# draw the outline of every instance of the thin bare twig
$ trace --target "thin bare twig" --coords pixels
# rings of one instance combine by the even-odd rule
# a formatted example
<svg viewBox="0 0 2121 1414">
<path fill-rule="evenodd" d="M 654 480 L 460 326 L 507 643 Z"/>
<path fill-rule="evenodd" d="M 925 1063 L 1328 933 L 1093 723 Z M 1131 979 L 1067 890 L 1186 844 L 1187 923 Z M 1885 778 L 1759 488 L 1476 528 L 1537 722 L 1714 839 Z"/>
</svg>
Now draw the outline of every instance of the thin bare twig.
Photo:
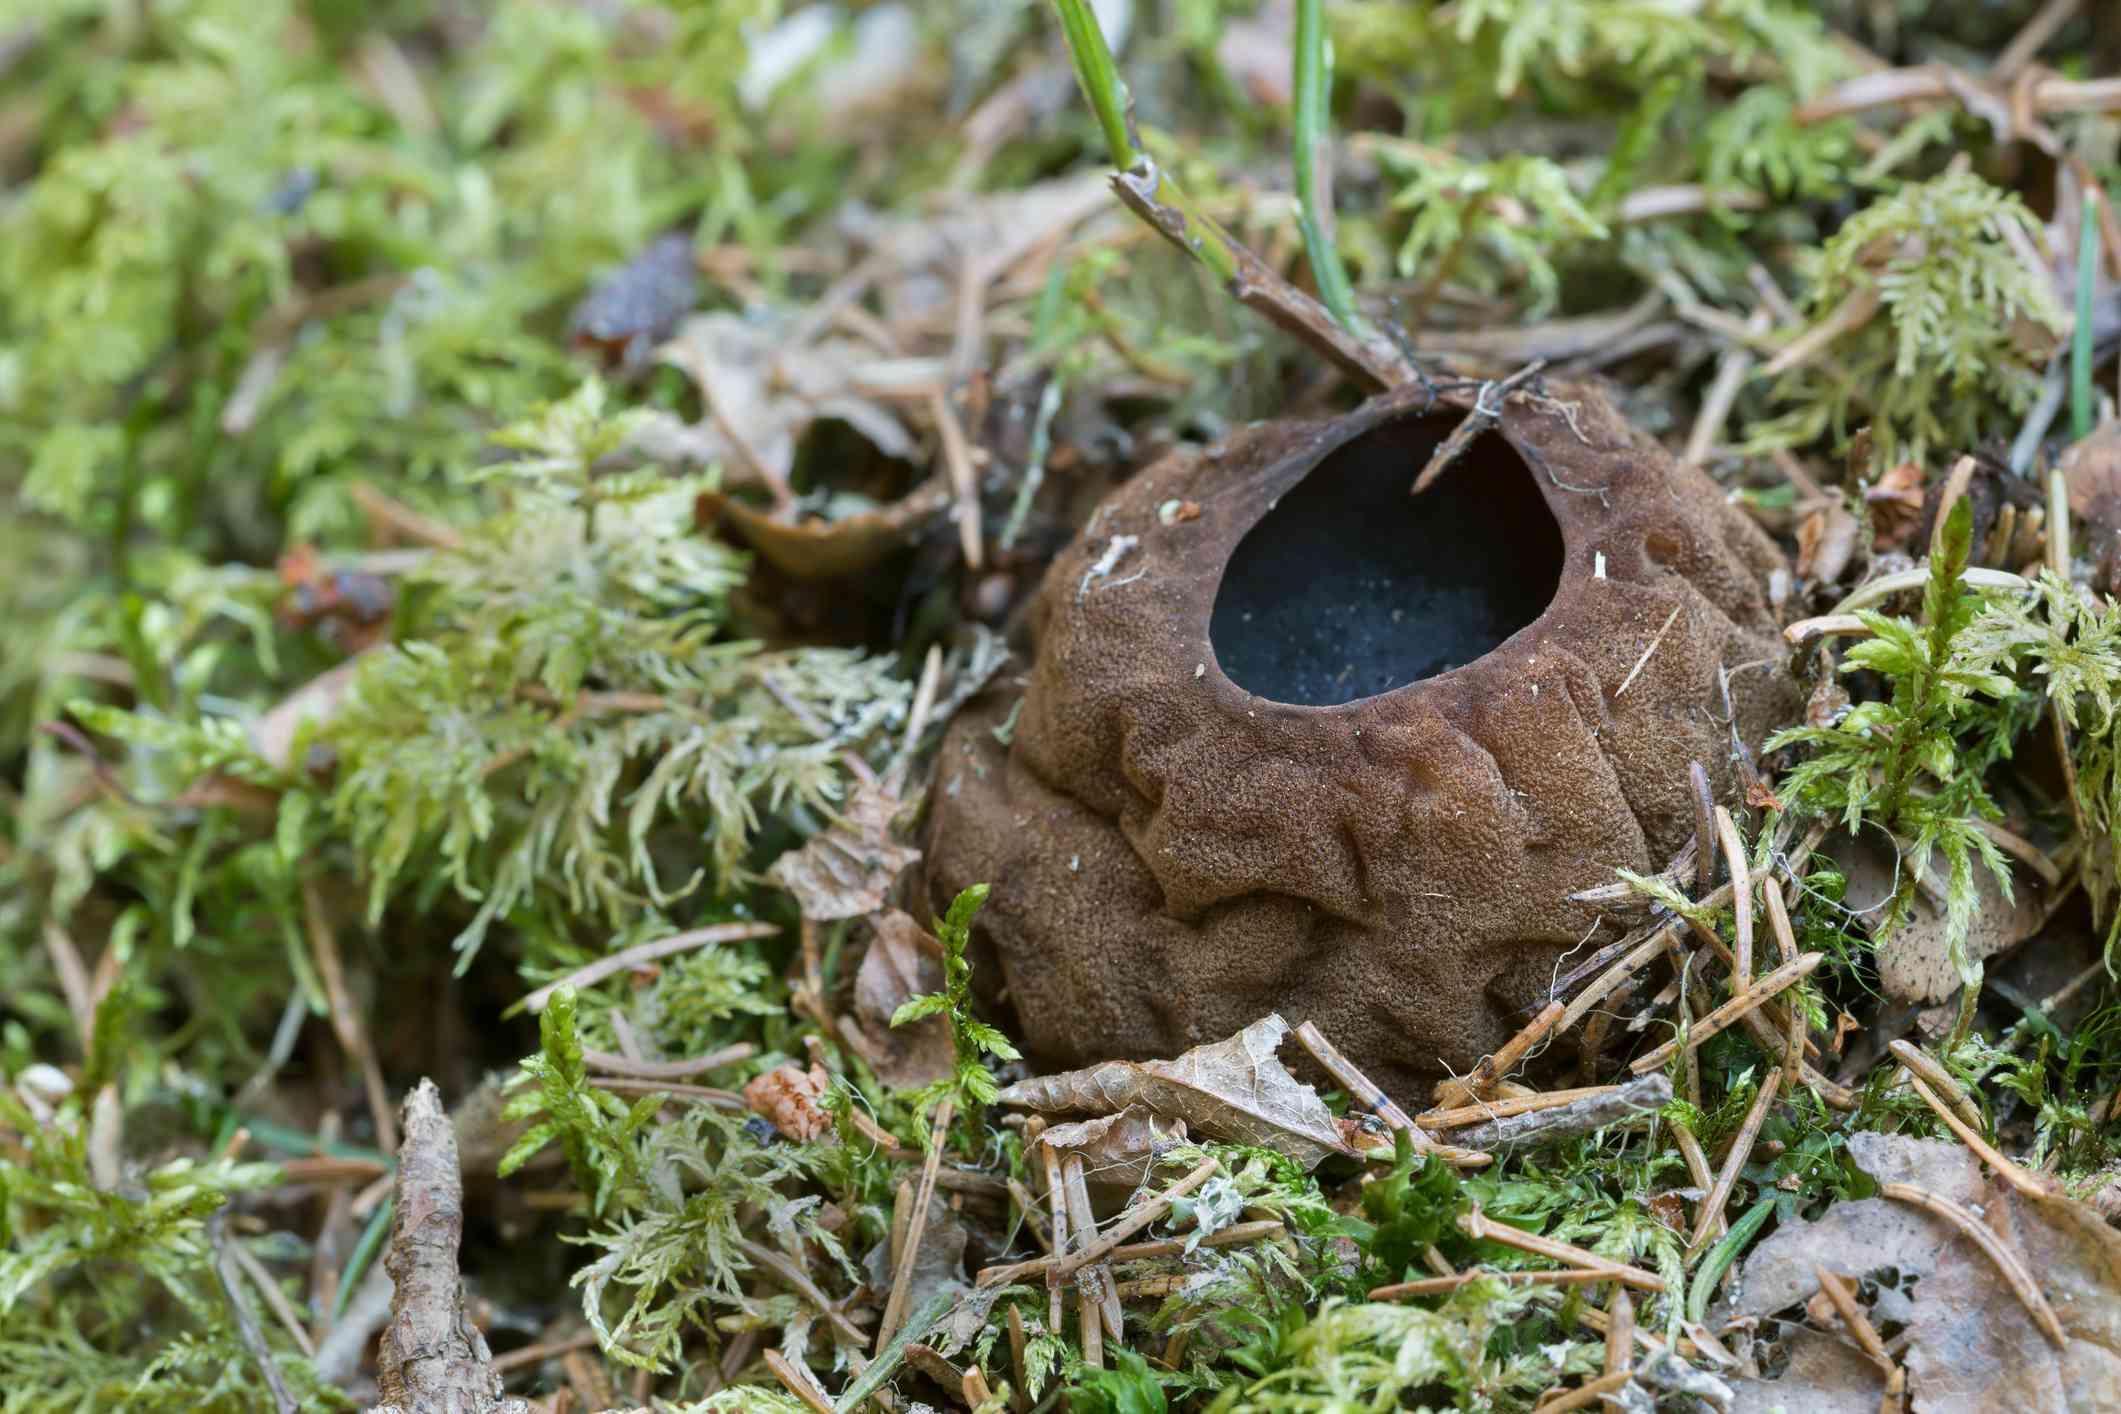
<svg viewBox="0 0 2121 1414">
<path fill-rule="evenodd" d="M 1618 1281 L 1612 1271 L 1600 1268 L 1567 1268 L 1569 1269 L 1492 1271 L 1483 1269 L 1470 1269 L 1449 1275 L 1379 1286 L 1367 1292 L 1367 1300 L 1382 1301 L 1448 1293 L 1478 1280 L 1493 1280 L 1506 1284 L 1574 1284 Z"/>
<path fill-rule="evenodd" d="M 1056 1279 L 1066 1279 L 1085 1266 L 1111 1258 L 1127 1239 L 1166 1214 L 1175 1200 L 1196 1189 L 1216 1172 L 1218 1161 L 1209 1159 L 1152 1199 L 1133 1208 L 1102 1235 L 1063 1256 L 1038 1258 L 1004 1267 L 983 1269 L 977 1280 L 982 1287 L 1002 1284 L 1041 1272 L 1048 1272 Z"/>
<path fill-rule="evenodd" d="M 1591 1133 L 1655 1111 L 1672 1099 L 1670 1080 L 1661 1074 L 1644 1076 L 1560 1107 L 1525 1113 L 1459 1132 L 1454 1137 L 1462 1146 L 1502 1154 L 1542 1147 Z"/>
<path fill-rule="evenodd" d="M 1419 495 L 1430 487 L 1464 452 L 1481 433 L 1499 425 L 1504 407 L 1509 397 L 1536 377 L 1545 366 L 1545 359 L 1536 359 L 1499 381 L 1481 383 L 1473 406 L 1432 454 L 1412 484 L 1410 494 Z"/>
<path fill-rule="evenodd" d="M 929 1206 L 932 1201 L 954 1104 L 946 1099 L 937 1106 L 932 1123 L 928 1150 L 915 1199 L 902 1254 L 896 1259 L 891 1292 L 877 1331 L 876 1349 L 880 1354 L 905 1318 L 911 1290 L 911 1277 L 927 1224 Z"/>
<path fill-rule="evenodd" d="M 1434 1102 L 1441 1107 L 1459 1105 L 1485 1094 L 1521 1062 L 1539 1042 L 1556 1029 L 1569 1009 L 1558 1000 L 1550 1000 L 1537 1016 L 1496 1051 L 1483 1058 L 1468 1076 L 1440 1081 L 1434 1089 Z"/>
<path fill-rule="evenodd" d="M 1816 969 L 1824 959 L 1824 953 L 1812 952 L 1760 978 L 1756 984 L 1728 1000 L 1700 1021 L 1689 1027 L 1683 1037 L 1677 1037 L 1640 1057 L 1631 1064 L 1631 1070 L 1639 1075 L 1659 1067 L 1681 1048 L 1692 1051 Z"/>
<path fill-rule="evenodd" d="M 214 1271 L 238 1330 L 239 1337 L 263 1376 L 276 1408 L 282 1414 L 298 1414 L 300 1407 L 287 1386 L 284 1376 L 273 1357 L 255 1313 L 243 1296 L 233 1253 L 234 1248 L 225 1231 L 225 1213 L 216 1212 L 208 1220 L 207 1228 L 210 1244 L 215 1254 Z"/>
</svg>

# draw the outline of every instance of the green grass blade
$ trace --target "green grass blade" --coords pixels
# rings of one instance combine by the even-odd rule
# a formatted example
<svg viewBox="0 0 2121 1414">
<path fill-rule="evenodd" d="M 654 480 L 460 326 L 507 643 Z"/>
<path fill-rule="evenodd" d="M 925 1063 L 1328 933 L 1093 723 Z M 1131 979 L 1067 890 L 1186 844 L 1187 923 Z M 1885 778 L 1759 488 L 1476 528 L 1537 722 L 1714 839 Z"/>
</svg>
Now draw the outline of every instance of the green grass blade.
<svg viewBox="0 0 2121 1414">
<path fill-rule="evenodd" d="M 1323 19 L 1323 0 L 1297 0 L 1293 65 L 1293 161 L 1301 232 L 1321 301 L 1344 328 L 1359 332 L 1352 287 L 1329 229 L 1331 210 L 1325 197 L 1320 164 L 1328 136 L 1331 77 L 1331 56 Z"/>
</svg>

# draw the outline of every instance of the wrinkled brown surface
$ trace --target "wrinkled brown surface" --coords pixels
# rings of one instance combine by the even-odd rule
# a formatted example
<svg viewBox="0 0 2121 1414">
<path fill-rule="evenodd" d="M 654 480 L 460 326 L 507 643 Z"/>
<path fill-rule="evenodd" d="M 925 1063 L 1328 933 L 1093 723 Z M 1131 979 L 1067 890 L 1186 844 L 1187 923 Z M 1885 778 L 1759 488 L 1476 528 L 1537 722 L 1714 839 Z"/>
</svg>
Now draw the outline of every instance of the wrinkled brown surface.
<svg viewBox="0 0 2121 1414">
<path fill-rule="evenodd" d="M 1560 526 L 1566 556 L 1556 597 L 1542 617 L 1470 665 L 1375 696 L 1325 708 L 1282 704 L 1249 694 L 1221 674 L 1208 634 L 1223 568 L 1246 531 L 1330 452 L 1374 426 L 1425 412 L 1423 391 L 1409 388 L 1331 422 L 1256 424 L 1209 451 L 1175 452 L 1121 487 L 1052 568 L 1033 613 L 1036 660 L 1008 746 L 993 735 L 1018 700 L 1013 685 L 991 692 L 958 717 L 943 748 L 925 880 L 937 907 L 970 882 L 994 886 L 979 922 L 1030 1045 L 1049 1063 L 1174 1054 L 1274 1010 L 1312 1021 L 1381 1084 L 1408 1085 L 1469 1066 L 1504 1040 L 1544 996 L 1554 963 L 1595 921 L 1568 893 L 1663 864 L 1693 828 L 1686 763 L 1702 760 L 1722 796 L 1733 789 L 1716 669 L 1771 659 L 1732 678 L 1740 731 L 1752 745 L 1794 708 L 1764 581 L 1780 556 L 1703 476 L 1680 467 L 1590 388 L 1550 386 L 1559 404 L 1512 399 L 1502 425 Z M 1137 541 L 1090 593 L 1083 584 L 1120 535 Z M 1156 507 L 1172 499 L 1199 503 L 1199 517 L 1163 524 Z M 1681 611 L 1623 696 L 1614 696 L 1675 609 Z"/>
</svg>

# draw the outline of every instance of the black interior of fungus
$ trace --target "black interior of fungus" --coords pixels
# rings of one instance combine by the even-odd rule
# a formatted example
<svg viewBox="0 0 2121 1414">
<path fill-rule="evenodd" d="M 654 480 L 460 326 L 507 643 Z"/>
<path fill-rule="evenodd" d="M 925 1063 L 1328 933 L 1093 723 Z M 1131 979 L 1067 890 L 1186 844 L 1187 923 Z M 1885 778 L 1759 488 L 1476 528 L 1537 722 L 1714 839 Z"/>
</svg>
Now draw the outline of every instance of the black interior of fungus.
<svg viewBox="0 0 2121 1414">
<path fill-rule="evenodd" d="M 1526 465 L 1499 435 L 1484 432 L 1421 496 L 1409 495 L 1413 480 L 1458 420 L 1455 416 L 1414 416 L 1376 427 L 1328 455 L 1243 538 L 1224 570 L 1209 629 L 1217 662 L 1230 681 L 1261 697 L 1290 704 L 1328 706 L 1379 694 L 1472 662 L 1539 617 L 1553 598 L 1563 561 L 1562 537 Z"/>
</svg>

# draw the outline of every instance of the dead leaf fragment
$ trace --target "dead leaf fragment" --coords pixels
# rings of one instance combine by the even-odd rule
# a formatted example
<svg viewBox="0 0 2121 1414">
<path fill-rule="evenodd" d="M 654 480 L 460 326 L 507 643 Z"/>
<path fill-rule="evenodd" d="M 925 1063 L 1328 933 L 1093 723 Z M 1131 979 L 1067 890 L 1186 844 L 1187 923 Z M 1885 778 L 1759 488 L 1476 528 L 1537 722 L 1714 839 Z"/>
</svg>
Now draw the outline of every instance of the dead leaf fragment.
<svg viewBox="0 0 2121 1414">
<path fill-rule="evenodd" d="M 950 509 L 954 498 L 948 484 L 933 480 L 892 504 L 851 509 L 829 516 L 807 514 L 789 503 L 784 512 L 802 517 L 792 522 L 780 512 L 768 513 L 716 492 L 700 496 L 699 519 L 704 523 L 720 522 L 776 569 L 798 579 L 826 579 L 861 573 L 915 542 L 930 523 Z"/>
<path fill-rule="evenodd" d="M 657 352 L 658 360 L 678 368 L 697 385 L 714 416 L 696 430 L 703 445 L 714 446 L 726 476 L 733 484 L 747 469 L 784 494 L 800 438 L 816 420 L 832 418 L 846 422 L 885 455 L 912 460 L 917 448 L 894 408 L 874 397 L 863 370 L 876 361 L 873 350 L 842 336 L 824 336 L 805 344 L 791 340 L 803 318 L 793 311 L 770 311 L 751 316 L 720 312 L 689 318 Z"/>
<path fill-rule="evenodd" d="M 1814 1264 L 1851 1278 L 1862 1289 L 1874 1325 L 1906 1328 L 1905 1364 L 1913 1407 L 1929 1414 L 1965 1414 L 2002 1409 L 2044 1414 L 2121 1408 L 2121 1237 L 2087 1206 L 2065 1198 L 2033 1198 L 2009 1190 L 1960 1145 L 1875 1133 L 1852 1134 L 1849 1149 L 1860 1167 L 1881 1182 L 1909 1182 L 1980 1214 L 2036 1280 L 2069 1336 L 2066 1350 L 2056 1351 L 1984 1253 L 1942 1219 L 1884 1198 L 1841 1201 L 1815 1221 L 1788 1223 L 1756 1247 L 1744 1263 L 1728 1315 L 1771 1328 L 1778 1316 L 1787 1321 L 1817 1292 Z M 1875 1409 L 1885 1378 L 1870 1362 L 1829 1353 L 1840 1339 L 1798 1325 L 1789 1340 L 1790 1365 L 1781 1379 L 1740 1382 L 1738 1411 Z"/>
<path fill-rule="evenodd" d="M 1933 897 L 1928 889 L 1916 888 L 1908 921 L 1876 944 L 1881 989 L 1895 1000 L 1926 1005 L 1944 1002 L 1961 984 L 1948 953 L 1941 885 Z M 1966 942 L 1968 957 L 1982 960 L 2010 949 L 2034 934 L 2045 916 L 2041 882 L 2021 872 L 2013 877 L 2013 898 L 2007 902 L 1992 874 L 1977 861 L 1972 872 L 1979 897 Z M 1844 906 L 1867 915 L 1891 896 L 1899 870 L 1912 867 L 1906 860 L 1896 862 L 1892 847 L 1873 831 L 1854 839 L 1838 834 L 1829 840 L 1825 851 L 1837 861 L 1849 883 Z M 1933 877 L 1940 866 L 1932 859 Z"/>
<path fill-rule="evenodd" d="M 830 1131 L 834 1122 L 821 1103 L 830 1083 L 825 1071 L 817 1065 L 805 1069 L 789 1062 L 756 1077 L 744 1087 L 744 1098 L 750 1109 L 768 1120 L 783 1137 L 806 1143 Z"/>
<path fill-rule="evenodd" d="M 897 1089 L 920 1087 L 950 1074 L 954 1064 L 953 1042 L 945 1018 L 936 1015 L 893 1028 L 891 1019 L 901 1005 L 915 997 L 941 991 L 944 985 L 940 946 L 914 918 L 898 910 L 886 910 L 873 920 L 874 938 L 858 970 L 855 987 L 855 1014 L 869 1049 L 865 1057 L 886 1087 Z"/>
<path fill-rule="evenodd" d="M 836 822 L 800 847 L 781 856 L 767 871 L 768 878 L 794 896 L 807 919 L 827 921 L 863 916 L 879 910 L 901 871 L 921 857 L 921 851 L 892 839 L 892 823 L 904 805 L 888 777 L 859 786 Z"/>
<path fill-rule="evenodd" d="M 1187 1142 L 1188 1132 L 1184 1119 L 1162 1115 L 1143 1105 L 1131 1105 L 1117 1113 L 1093 1119 L 1054 1124 L 1045 1131 L 1043 1142 L 1057 1150 L 1078 1152 L 1084 1158 L 1085 1178 L 1094 1185 L 1123 1187 L 1131 1191 L 1144 1183 L 1158 1154 L 1176 1144 Z"/>
<path fill-rule="evenodd" d="M 1280 1015 L 1271 1013 L 1228 1039 L 1192 1049 L 1169 1061 L 1114 1062 L 1018 1082 L 1001 1092 L 1001 1103 L 1052 1113 L 1116 1114 L 1133 1105 L 1185 1122 L 1190 1128 L 1210 1137 L 1275 1149 L 1309 1168 L 1330 1154 L 1349 1153 L 1327 1109 L 1313 1088 L 1296 1080 L 1275 1054 L 1290 1027 Z"/>
</svg>

